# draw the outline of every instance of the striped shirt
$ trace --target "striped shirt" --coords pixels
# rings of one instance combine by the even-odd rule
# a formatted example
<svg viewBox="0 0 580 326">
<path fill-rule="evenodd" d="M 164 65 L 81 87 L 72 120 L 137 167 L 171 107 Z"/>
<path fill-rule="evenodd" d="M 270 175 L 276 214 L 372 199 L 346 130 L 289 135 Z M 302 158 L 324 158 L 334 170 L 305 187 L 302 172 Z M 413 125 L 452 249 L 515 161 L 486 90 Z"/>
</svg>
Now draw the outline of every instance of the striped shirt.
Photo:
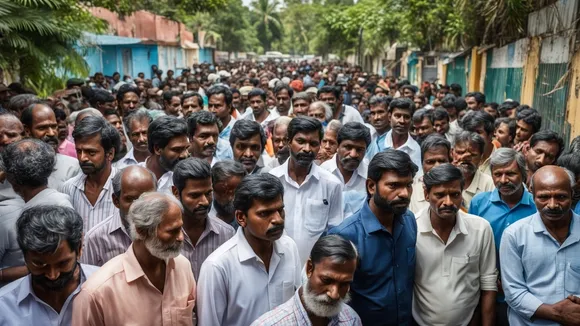
<svg viewBox="0 0 580 326">
<path fill-rule="evenodd" d="M 125 229 L 122 223 L 118 210 L 114 214 L 103 221 L 86 233 L 85 238 L 85 250 L 81 258 L 81 262 L 92 265 L 101 266 L 113 258 L 126 252 L 132 241 L 130 236 Z"/>
<path fill-rule="evenodd" d="M 116 168 L 112 167 L 111 172 L 96 201 L 94 207 L 89 201 L 84 193 L 87 176 L 83 173 L 80 174 L 62 184 L 59 191 L 70 196 L 72 204 L 76 211 L 80 214 L 83 219 L 85 233 L 90 230 L 96 225 L 115 213 L 118 209 L 114 205 L 112 199 L 113 188 L 112 185 L 112 180 L 118 171 Z"/>
<path fill-rule="evenodd" d="M 162 192 L 171 195 L 173 195 L 172 189 L 173 183 L 173 172 L 171 171 L 166 171 L 157 181 L 157 190 L 158 192 Z M 140 166 L 149 169 L 146 164 L 146 162 L 152 157 L 150 156 L 144 161 L 137 164 Z"/>
<path fill-rule="evenodd" d="M 298 289 L 292 298 L 281 305 L 263 315 L 251 324 L 251 326 L 311 326 L 312 324 L 304 307 L 300 299 L 299 293 L 300 289 Z M 338 315 L 331 318 L 328 324 L 330 326 L 362 326 L 361 320 L 357 313 L 352 308 L 343 303 L 341 312 Z"/>
<path fill-rule="evenodd" d="M 125 156 L 118 161 L 114 163 L 113 164 L 114 167 L 120 170 L 128 166 L 135 165 L 137 165 L 139 162 L 135 159 L 134 154 L 134 149 L 132 149 L 128 151 L 128 152 Z"/>
<path fill-rule="evenodd" d="M 212 252 L 236 234 L 234 228 L 218 218 L 207 217 L 206 227 L 194 247 L 186 232 L 184 230 L 184 244 L 181 251 L 182 255 L 186 257 L 191 263 L 193 273 L 196 280 L 198 279 L 202 264 Z"/>
</svg>

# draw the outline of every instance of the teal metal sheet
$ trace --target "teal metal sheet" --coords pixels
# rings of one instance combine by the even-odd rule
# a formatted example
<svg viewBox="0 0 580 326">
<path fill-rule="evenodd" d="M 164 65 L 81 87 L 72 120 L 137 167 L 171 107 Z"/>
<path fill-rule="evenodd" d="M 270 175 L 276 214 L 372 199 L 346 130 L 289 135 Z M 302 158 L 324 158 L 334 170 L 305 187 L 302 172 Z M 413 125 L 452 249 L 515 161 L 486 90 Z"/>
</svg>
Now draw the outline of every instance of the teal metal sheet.
<svg viewBox="0 0 580 326">
<path fill-rule="evenodd" d="M 456 57 L 453 62 L 447 65 L 446 83 L 449 85 L 455 83 L 459 84 L 463 90 L 464 95 L 467 91 L 467 82 L 468 76 L 465 69 L 466 61 L 466 57 L 465 56 L 461 57 Z"/>
<path fill-rule="evenodd" d="M 540 63 L 538 69 L 538 74 L 536 79 L 533 103 L 533 107 L 537 109 L 542 114 L 542 128 L 555 131 L 563 137 L 566 144 L 568 144 L 570 135 L 570 125 L 566 120 L 566 109 L 568 90 L 568 79 L 556 88 L 558 82 L 567 71 L 567 63 L 552 64 L 548 63 Z"/>
<path fill-rule="evenodd" d="M 487 56 L 487 63 L 484 90 L 487 102 L 494 102 L 501 103 L 507 99 L 511 99 L 516 101 L 520 101 L 523 81 L 523 68 L 491 68 L 491 64 L 493 57 L 492 51 L 488 51 Z"/>
</svg>

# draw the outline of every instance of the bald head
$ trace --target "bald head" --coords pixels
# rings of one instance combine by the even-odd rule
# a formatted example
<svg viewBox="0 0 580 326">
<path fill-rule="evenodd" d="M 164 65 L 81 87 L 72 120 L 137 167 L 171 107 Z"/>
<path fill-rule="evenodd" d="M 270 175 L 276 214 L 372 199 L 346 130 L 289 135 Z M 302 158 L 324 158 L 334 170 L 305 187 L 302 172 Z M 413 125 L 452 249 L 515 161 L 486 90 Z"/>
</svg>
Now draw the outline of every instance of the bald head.
<svg viewBox="0 0 580 326">
<path fill-rule="evenodd" d="M 24 132 L 23 126 L 19 119 L 14 115 L 10 113 L 4 113 L 0 115 L 0 152 L 3 151 L 4 147 L 11 143 L 21 140 Z"/>
<path fill-rule="evenodd" d="M 544 220 L 554 221 L 558 221 L 570 216 L 569 212 L 572 204 L 573 187 L 575 183 L 575 178 L 572 172 L 564 168 L 557 166 L 550 165 L 542 167 L 533 175 L 530 187 L 534 196 L 534 200 L 539 213 Z"/>
<path fill-rule="evenodd" d="M 143 167 L 137 165 L 133 165 L 125 168 L 116 174 L 112 181 L 113 185 L 113 202 L 118 209 L 123 223 L 127 229 L 129 225 L 126 218 L 131 204 L 144 193 L 156 191 L 157 187 L 157 181 L 155 175 L 149 170 Z"/>
</svg>

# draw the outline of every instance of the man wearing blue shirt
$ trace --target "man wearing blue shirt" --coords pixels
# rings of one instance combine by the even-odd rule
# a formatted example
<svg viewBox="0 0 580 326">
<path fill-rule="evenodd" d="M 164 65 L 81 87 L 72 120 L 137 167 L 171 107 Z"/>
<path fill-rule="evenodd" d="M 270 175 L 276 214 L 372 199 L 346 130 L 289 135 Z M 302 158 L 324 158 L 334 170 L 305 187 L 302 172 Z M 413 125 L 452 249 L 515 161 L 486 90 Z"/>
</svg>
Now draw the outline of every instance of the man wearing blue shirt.
<svg viewBox="0 0 580 326">
<path fill-rule="evenodd" d="M 559 157 L 557 163 L 558 166 L 565 168 L 569 170 L 574 174 L 576 178 L 576 182 L 574 186 L 574 192 L 572 200 L 572 209 L 576 214 L 580 214 L 580 153 L 576 152 L 565 154 Z"/>
<path fill-rule="evenodd" d="M 536 171 L 531 181 L 530 186 L 538 212 L 513 224 L 505 230 L 500 248 L 502 282 L 506 300 L 509 306 L 508 313 L 509 324 L 513 326 L 528 325 L 580 325 L 580 252 L 580 217 L 571 210 L 573 187 L 575 180 L 573 173 L 561 167 L 555 166 L 544 166 Z"/>
<path fill-rule="evenodd" d="M 496 189 L 490 192 L 486 192 L 478 194 L 473 198 L 468 213 L 485 218 L 490 223 L 493 231 L 496 248 L 498 252 L 504 230 L 510 225 L 521 219 L 529 216 L 537 212 L 532 196 L 525 188 L 523 183 L 527 178 L 526 162 L 522 154 L 510 148 L 501 148 L 494 151 L 490 158 L 490 163 L 491 173 Z M 496 326 L 509 326 L 507 318 L 507 305 L 503 296 L 503 292 L 501 286 L 501 280 L 498 279 L 498 294 L 496 308 Z M 500 261 L 498 256 L 498 269 L 499 271 Z"/>
<path fill-rule="evenodd" d="M 412 324 L 412 298 L 415 267 L 415 247 L 417 235 L 417 227 L 414 215 L 407 209 L 412 191 L 413 178 L 417 171 L 417 167 L 406 153 L 392 149 L 377 154 L 370 163 L 368 168 L 367 189 L 370 198 L 364 205 L 362 209 L 328 232 L 332 234 L 338 234 L 353 242 L 359 251 L 360 258 L 351 287 L 352 300 L 350 304 L 362 319 L 363 325 L 396 325 L 403 326 Z"/>
</svg>

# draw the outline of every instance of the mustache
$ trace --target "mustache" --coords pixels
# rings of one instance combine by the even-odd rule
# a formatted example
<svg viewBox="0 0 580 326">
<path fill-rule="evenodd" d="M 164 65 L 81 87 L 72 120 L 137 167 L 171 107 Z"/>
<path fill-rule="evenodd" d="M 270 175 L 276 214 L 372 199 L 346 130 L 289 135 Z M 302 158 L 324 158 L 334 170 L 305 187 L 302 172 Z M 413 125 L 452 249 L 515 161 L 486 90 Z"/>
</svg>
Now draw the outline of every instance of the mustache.
<svg viewBox="0 0 580 326">
<path fill-rule="evenodd" d="M 90 168 L 94 168 L 95 166 L 94 164 L 90 163 L 83 163 L 79 165 L 82 167 L 80 168 L 85 167 Z"/>
<path fill-rule="evenodd" d="M 278 225 L 271 228 L 267 230 L 266 234 L 268 235 L 274 233 L 278 233 L 276 232 L 283 231 L 284 229 L 284 225 L 282 224 L 283 225 Z"/>
<path fill-rule="evenodd" d="M 562 215 L 566 212 L 564 210 L 560 208 L 556 209 L 544 208 L 541 212 L 547 215 Z"/>
<path fill-rule="evenodd" d="M 361 160 L 360 159 L 352 158 L 343 158 L 342 160 L 341 158 L 341 162 L 344 166 L 345 164 L 354 163 L 352 164 L 356 163 L 356 164 L 360 163 Z"/>
<path fill-rule="evenodd" d="M 440 207 L 439 212 L 444 212 L 457 213 L 459 209 L 458 207 L 454 206 L 446 206 L 448 207 L 441 208 Z"/>
<path fill-rule="evenodd" d="M 46 143 L 58 143 L 58 139 L 57 136 L 46 136 L 42 138 L 42 141 Z"/>
<path fill-rule="evenodd" d="M 310 152 L 308 153 L 298 153 L 295 155 L 297 160 L 314 160 L 316 156 L 314 152 Z"/>
<path fill-rule="evenodd" d="M 209 207 L 210 206 L 205 205 L 204 206 L 200 206 L 193 211 L 196 212 L 204 212 L 208 211 Z"/>
<path fill-rule="evenodd" d="M 410 203 L 410 199 L 400 199 L 398 200 L 394 200 L 390 202 L 390 206 L 405 205 L 409 205 Z"/>
</svg>

